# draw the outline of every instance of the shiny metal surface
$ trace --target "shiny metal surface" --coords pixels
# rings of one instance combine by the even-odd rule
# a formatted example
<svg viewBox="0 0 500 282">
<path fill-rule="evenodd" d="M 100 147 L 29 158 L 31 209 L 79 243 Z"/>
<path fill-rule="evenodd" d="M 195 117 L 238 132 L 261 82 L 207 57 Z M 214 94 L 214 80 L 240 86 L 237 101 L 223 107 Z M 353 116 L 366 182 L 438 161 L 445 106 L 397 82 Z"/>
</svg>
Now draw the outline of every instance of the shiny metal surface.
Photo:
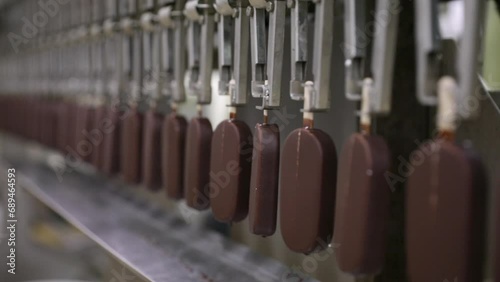
<svg viewBox="0 0 500 282">
<path fill-rule="evenodd" d="M 236 8 L 237 11 L 234 20 L 234 28 L 235 28 L 233 40 L 234 40 L 234 53 L 233 72 L 234 86 L 230 88 L 230 102 L 231 106 L 240 106 L 246 104 L 248 99 L 250 78 L 250 73 L 248 72 L 250 53 L 250 47 L 249 43 L 250 35 L 250 22 L 246 10 L 248 5 L 241 5 Z"/>
<path fill-rule="evenodd" d="M 192 0 L 187 2 L 185 11 L 184 12 L 188 20 L 188 51 L 189 73 L 189 80 L 188 87 L 191 92 L 197 99 L 198 104 L 211 104 L 212 96 L 211 82 L 213 69 L 214 53 L 215 19 L 215 11 L 211 4 L 214 1 L 207 1 L 208 5 L 201 9 L 199 6 L 201 4 L 199 0 Z"/>
<path fill-rule="evenodd" d="M 376 4 L 376 18 L 381 19 L 389 13 L 389 20 L 382 22 L 377 26 L 375 34 L 373 51 L 372 64 L 372 72 L 374 83 L 373 91 L 370 100 L 370 114 L 387 115 L 391 109 L 394 63 L 395 63 L 399 16 L 398 8 L 400 4 L 399 0 L 378 0 Z"/>
<path fill-rule="evenodd" d="M 330 100 L 332 96 L 331 91 L 336 88 L 330 88 L 330 83 L 332 71 L 331 61 L 333 53 L 333 40 L 334 34 L 333 30 L 334 18 L 334 1 L 316 1 L 315 17 L 315 21 L 313 53 L 313 64 L 312 71 L 314 79 L 313 80 L 313 92 L 311 98 L 310 108 L 304 107 L 304 111 L 309 112 L 313 111 L 317 112 L 329 110 L 330 106 Z"/>
<path fill-rule="evenodd" d="M 363 70 L 363 66 L 366 62 L 367 50 L 369 46 L 369 41 L 363 29 L 366 25 L 366 1 L 346 0 L 344 3 L 344 31 L 345 43 L 343 48 L 346 58 L 345 67 L 346 65 L 346 97 L 350 100 L 358 101 L 361 99 L 362 83 L 365 74 Z"/>
<path fill-rule="evenodd" d="M 150 281 L 260 281 L 264 282 L 283 281 L 283 277 L 290 273 L 290 269 L 275 260 L 259 255 L 244 246 L 233 242 L 219 234 L 206 229 L 196 229 L 184 223 L 181 219 L 145 198 L 140 196 L 136 187 L 128 187 L 116 181 L 107 180 L 85 172 L 74 171 L 65 175 L 61 182 L 53 170 L 41 160 L 54 160 L 55 156 L 46 151 L 10 137 L 2 136 L 2 160 L 0 167 L 4 168 L 14 166 L 19 175 L 19 187 L 26 190 L 85 234 L 141 278 Z M 316 281 L 311 278 L 301 281 Z"/>
<path fill-rule="evenodd" d="M 291 46 L 290 50 L 291 54 L 291 70 L 290 93 L 291 100 L 302 100 L 304 97 L 304 83 L 306 78 L 306 74 L 308 54 L 308 44 L 307 35 L 309 31 L 308 16 L 308 1 L 291 0 L 289 7 L 291 10 L 290 14 Z"/>
<path fill-rule="evenodd" d="M 262 98 L 262 105 L 257 108 L 266 110 L 279 108 L 281 104 L 282 79 L 284 59 L 286 14 L 286 1 L 251 1 L 252 7 L 247 10 L 247 14 L 250 14 L 251 46 L 252 68 L 252 84 L 251 91 L 253 97 Z M 266 30 L 266 13 L 270 21 Z"/>
</svg>

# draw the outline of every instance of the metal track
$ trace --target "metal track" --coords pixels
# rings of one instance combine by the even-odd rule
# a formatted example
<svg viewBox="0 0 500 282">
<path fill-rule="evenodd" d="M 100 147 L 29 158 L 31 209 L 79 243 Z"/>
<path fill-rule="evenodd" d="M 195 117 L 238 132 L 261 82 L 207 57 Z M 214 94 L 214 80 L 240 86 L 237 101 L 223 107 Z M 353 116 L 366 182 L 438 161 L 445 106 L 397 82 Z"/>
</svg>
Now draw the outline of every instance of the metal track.
<svg viewBox="0 0 500 282">
<path fill-rule="evenodd" d="M 15 167 L 19 178 L 18 187 L 27 191 L 72 224 L 128 268 L 141 279 L 148 281 L 279 281 L 285 281 L 291 270 L 279 262 L 257 254 L 245 246 L 234 243 L 214 231 L 194 229 L 164 209 L 136 196 L 120 184 L 76 171 L 64 176 L 63 181 L 59 181 L 53 170 L 46 165 L 25 158 L 47 154 L 43 149 L 34 154 L 27 145 L 12 138 L 3 136 L 2 141 L 2 155 L 0 169 L 6 170 L 7 165 L 5 161 L 9 160 L 9 167 Z M 312 279 L 304 281 L 316 281 Z"/>
</svg>

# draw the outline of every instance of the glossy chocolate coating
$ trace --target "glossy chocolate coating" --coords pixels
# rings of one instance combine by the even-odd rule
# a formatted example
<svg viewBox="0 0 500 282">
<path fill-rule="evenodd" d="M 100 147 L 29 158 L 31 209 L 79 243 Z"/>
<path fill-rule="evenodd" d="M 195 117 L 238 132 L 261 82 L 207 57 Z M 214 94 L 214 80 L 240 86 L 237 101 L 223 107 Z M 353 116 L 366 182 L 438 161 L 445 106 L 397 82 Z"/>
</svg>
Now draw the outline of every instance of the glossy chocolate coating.
<svg viewBox="0 0 500 282">
<path fill-rule="evenodd" d="M 186 136 L 187 122 L 185 118 L 175 113 L 173 113 L 165 117 L 162 129 L 162 170 L 163 184 L 167 190 L 167 194 L 169 198 L 178 200 L 184 197 L 183 181 L 184 175 L 185 140 Z"/>
<path fill-rule="evenodd" d="M 250 188 L 249 215 L 249 222 L 250 232 L 257 235 L 264 236 L 269 236 L 273 235 L 276 229 L 277 206 L 278 198 L 279 163 L 280 155 L 280 135 L 278 126 L 274 124 L 257 124 L 255 128 L 253 143 L 253 155 Z"/>
<path fill-rule="evenodd" d="M 161 188 L 162 184 L 161 169 L 161 128 L 164 116 L 151 110 L 145 114 L 144 121 L 144 125 L 142 155 L 142 173 L 143 183 L 149 188 L 153 190 L 157 190 Z"/>
<path fill-rule="evenodd" d="M 408 274 L 411 281 L 460 281 L 469 282 L 482 281 L 482 265 L 483 253 L 485 205 L 484 201 L 486 182 L 483 168 L 478 158 L 468 150 L 446 141 L 438 141 L 420 149 L 413 154 L 423 156 L 423 162 L 419 165 L 414 165 L 414 171 L 408 179 L 406 221 Z"/>
<path fill-rule="evenodd" d="M 306 254 L 325 248 L 332 239 L 334 215 L 336 178 L 337 168 L 337 159 L 335 146 L 331 138 L 324 132 L 317 129 L 301 128 L 292 132 L 285 141 L 281 159 L 280 188 L 280 221 L 283 238 L 287 246 L 293 251 Z"/>
<path fill-rule="evenodd" d="M 57 138 L 56 140 L 57 134 L 57 109 L 56 105 L 57 105 L 55 101 L 46 101 L 42 104 L 43 106 L 43 125 L 42 130 L 43 138 L 42 143 L 46 146 L 52 148 L 56 148 Z"/>
<path fill-rule="evenodd" d="M 49 119 L 48 123 L 50 124 L 49 131 L 50 133 L 47 146 L 48 145 L 50 148 L 55 149 L 57 146 L 57 102 L 54 101 L 49 103 L 48 109 L 49 113 Z"/>
<path fill-rule="evenodd" d="M 22 128 L 26 127 L 25 135 L 26 137 L 31 139 L 33 140 L 37 140 L 38 134 L 39 126 L 37 118 L 38 112 L 38 107 L 36 107 L 36 102 L 34 99 L 30 99 L 27 103 L 25 107 L 22 103 L 19 103 L 18 106 L 21 110 L 26 107 L 27 107 L 28 112 L 27 118 L 21 120 L 23 120 L 23 121 L 20 125 L 18 130 L 23 131 Z M 73 131 L 71 131 L 72 136 L 73 135 Z"/>
<path fill-rule="evenodd" d="M 38 117 L 37 121 L 39 124 L 39 131 L 38 142 L 44 145 L 47 137 L 47 130 L 46 128 L 47 124 L 46 115 L 47 117 L 45 101 L 44 102 L 43 100 L 39 102 L 38 107 Z"/>
<path fill-rule="evenodd" d="M 3 112 L 4 118 L 2 122 L 5 130 L 21 136 L 25 138 L 31 138 L 31 127 L 27 121 L 31 119 L 33 115 L 33 109 L 31 99 L 25 98 L 21 99 L 20 97 L 15 98 L 13 97 L 9 97 L 9 104 L 5 106 L 6 110 L 7 111 Z M 25 115 L 18 115 L 19 111 L 22 111 L 26 113 Z M 12 119 L 12 117 L 16 116 L 19 118 L 17 119 Z"/>
<path fill-rule="evenodd" d="M 45 146 L 49 146 L 51 137 L 50 134 L 52 134 L 52 126 L 50 118 L 50 102 L 48 101 L 41 101 L 39 107 L 39 111 L 40 111 L 39 115 L 40 129 L 40 143 L 44 145 Z"/>
<path fill-rule="evenodd" d="M 391 193 L 389 185 L 385 178 L 385 174 L 390 168 L 390 153 L 383 138 L 376 136 L 371 136 L 363 134 L 353 134 L 344 146 L 340 157 L 337 187 L 334 235 L 334 244 L 339 268 L 343 271 L 357 276 L 362 275 L 374 275 L 381 271 L 384 263 L 384 257 L 386 249 L 387 230 L 390 208 L 390 199 Z"/>
<path fill-rule="evenodd" d="M 90 154 L 89 154 L 84 158 L 87 163 L 92 164 L 93 155 L 96 153 L 97 148 L 95 142 L 91 136 L 90 137 L 90 132 L 94 129 L 93 127 L 95 120 L 95 113 L 96 109 L 94 107 L 90 106 L 88 107 L 87 120 L 86 125 L 84 130 L 85 134 L 83 134 L 83 139 L 88 142 L 89 145 L 90 143 Z"/>
<path fill-rule="evenodd" d="M 105 123 L 103 127 L 103 131 L 104 135 L 102 148 L 101 155 L 101 165 L 103 173 L 109 176 L 114 175 L 120 172 L 120 157 L 121 133 L 120 112 L 116 109 L 112 107 L 107 107 L 104 115 Z"/>
<path fill-rule="evenodd" d="M 53 148 L 56 150 L 61 151 L 60 148 L 60 135 L 63 135 L 64 130 L 63 126 L 66 125 L 66 121 L 61 120 L 61 113 L 63 108 L 64 102 L 62 101 L 57 101 L 54 105 L 53 113 L 54 131 L 54 135 L 52 139 L 53 141 Z"/>
<path fill-rule="evenodd" d="M 104 167 L 105 147 L 105 139 L 110 132 L 113 126 L 107 116 L 108 107 L 102 104 L 97 110 L 96 116 L 98 120 L 94 123 L 98 131 L 101 138 L 98 146 L 97 151 L 98 158 L 93 160 L 93 164 L 96 169 L 102 172 Z"/>
<path fill-rule="evenodd" d="M 185 196 L 186 204 L 190 207 L 199 210 L 206 210 L 210 205 L 209 191 L 210 171 L 210 163 L 211 145 L 213 132 L 211 124 L 209 120 L 205 118 L 193 118 L 189 124 L 187 132 L 187 140 L 186 149 L 184 178 Z"/>
<path fill-rule="evenodd" d="M 101 161 L 102 156 L 101 153 L 101 149 L 103 145 L 104 134 L 102 130 L 102 124 L 105 112 L 105 108 L 103 106 L 95 107 L 91 121 L 91 126 L 89 130 L 93 145 L 94 145 L 93 152 L 92 150 L 90 161 L 93 166 L 98 169 Z"/>
<path fill-rule="evenodd" d="M 76 111 L 75 123 L 74 132 L 74 146 L 73 148 L 81 159 L 86 162 L 88 162 L 90 158 L 91 154 L 93 150 L 93 146 L 87 138 L 84 133 L 88 131 L 89 125 L 91 112 L 91 108 L 86 105 L 78 105 Z"/>
<path fill-rule="evenodd" d="M 42 144 L 47 145 L 48 133 L 51 133 L 50 132 L 47 127 L 49 126 L 47 117 L 48 115 L 47 106 L 47 102 L 42 100 L 43 101 L 40 101 L 38 106 L 39 108 L 38 122 L 40 123 L 40 131 L 39 142 Z"/>
<path fill-rule="evenodd" d="M 9 122 L 6 120 L 10 117 L 18 117 L 19 115 L 14 114 L 13 110 L 16 106 L 16 104 L 15 100 L 10 97 L 2 96 L 0 96 L 0 124 L 1 130 L 5 132 L 16 133 L 17 126 L 20 122 L 20 120 L 15 119 L 10 122 L 10 126 L 9 127 Z"/>
<path fill-rule="evenodd" d="M 67 152 L 70 147 L 72 150 L 76 150 L 76 139 L 77 141 L 75 130 L 76 125 L 77 121 L 78 106 L 72 102 L 68 103 L 68 111 L 67 115 L 68 121 L 67 125 L 68 127 L 66 133 L 67 131 L 67 143 L 65 147 L 65 148 Z"/>
<path fill-rule="evenodd" d="M 60 101 L 56 101 L 52 106 L 52 113 L 53 131 L 53 135 L 51 139 L 51 147 L 55 150 L 59 150 L 59 131 L 60 127 L 59 125 L 60 121 L 59 117 L 60 111 L 60 105 L 63 103 Z"/>
<path fill-rule="evenodd" d="M 20 111 L 26 111 L 26 116 L 21 115 L 19 121 L 15 121 L 15 125 L 6 124 L 7 128 L 20 135 L 26 138 L 30 139 L 34 139 L 34 132 L 33 128 L 36 124 L 36 122 L 29 123 L 30 120 L 34 121 L 35 114 L 35 110 L 32 99 L 27 99 L 23 104 L 21 99 L 16 99 L 13 103 L 13 107 L 9 112 L 14 115 Z"/>
<path fill-rule="evenodd" d="M 20 121 L 17 126 L 17 128 L 13 128 L 16 132 L 20 134 L 29 139 L 36 140 L 36 132 L 39 128 L 37 121 L 37 113 L 36 102 L 34 98 L 26 100 L 26 104 L 24 104 L 22 100 L 17 100 L 15 107 L 12 112 L 13 114 L 23 112 L 21 111 L 26 111 L 26 116 L 20 115 Z M 73 131 L 70 132 L 73 133 Z"/>
<path fill-rule="evenodd" d="M 121 123 L 121 143 L 120 148 L 121 152 L 120 156 L 121 162 L 121 171 L 125 182 L 136 184 L 141 183 L 141 163 L 142 141 L 143 118 L 143 114 L 132 108 L 128 112 L 124 113 L 125 117 Z"/>
<path fill-rule="evenodd" d="M 34 110 L 34 114 L 33 112 L 34 117 L 33 120 L 32 133 L 34 138 L 37 142 L 41 142 L 42 140 L 43 128 L 43 123 L 42 110 L 40 105 L 40 101 L 33 101 L 34 105 L 33 104 Z M 74 131 L 75 126 L 71 128 L 73 128 L 73 132 L 72 133 L 75 139 L 76 139 L 76 135 Z M 75 119 L 75 125 L 76 127 L 76 117 Z M 77 113 L 75 111 L 75 117 Z"/>
<path fill-rule="evenodd" d="M 251 172 L 251 162 L 253 146 L 252 134 L 250 128 L 242 121 L 232 119 L 226 120 L 219 124 L 214 132 L 212 140 L 210 172 L 210 205 L 215 218 L 219 221 L 227 223 L 236 222 L 244 220 L 248 213 L 250 176 Z"/>
<path fill-rule="evenodd" d="M 57 147 L 59 151 L 64 152 L 65 152 L 66 147 L 68 144 L 68 139 L 69 117 L 69 107 L 67 103 L 63 102 L 61 102 L 58 107 L 58 114 L 57 112 L 58 117 L 57 128 Z"/>
<path fill-rule="evenodd" d="M 27 138 L 34 139 L 35 137 L 35 128 L 37 128 L 35 102 L 34 104 L 33 98 L 24 101 L 21 99 L 16 99 L 14 107 L 11 112 L 14 116 L 17 113 L 26 112 L 26 115 L 20 115 L 20 119 L 16 126 L 12 127 L 8 126 L 17 133 Z"/>
</svg>

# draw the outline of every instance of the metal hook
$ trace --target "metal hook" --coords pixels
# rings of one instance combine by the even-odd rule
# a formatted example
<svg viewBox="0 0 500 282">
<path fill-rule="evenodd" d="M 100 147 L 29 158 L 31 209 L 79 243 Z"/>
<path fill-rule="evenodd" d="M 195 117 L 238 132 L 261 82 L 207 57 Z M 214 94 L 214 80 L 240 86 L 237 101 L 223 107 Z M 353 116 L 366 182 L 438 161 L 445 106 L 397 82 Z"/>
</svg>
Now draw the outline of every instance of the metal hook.
<svg viewBox="0 0 500 282">
<path fill-rule="evenodd" d="M 253 8 L 248 9 L 251 19 L 252 74 L 253 74 L 252 89 L 252 96 L 262 98 L 263 101 L 262 106 L 256 108 L 266 110 L 276 108 L 280 106 L 281 98 L 281 86 L 284 50 L 285 25 L 286 9 L 286 2 L 281 0 L 270 1 L 260 0 L 249 0 Z M 266 11 L 269 15 L 269 28 L 266 33 L 265 21 Z"/>
</svg>

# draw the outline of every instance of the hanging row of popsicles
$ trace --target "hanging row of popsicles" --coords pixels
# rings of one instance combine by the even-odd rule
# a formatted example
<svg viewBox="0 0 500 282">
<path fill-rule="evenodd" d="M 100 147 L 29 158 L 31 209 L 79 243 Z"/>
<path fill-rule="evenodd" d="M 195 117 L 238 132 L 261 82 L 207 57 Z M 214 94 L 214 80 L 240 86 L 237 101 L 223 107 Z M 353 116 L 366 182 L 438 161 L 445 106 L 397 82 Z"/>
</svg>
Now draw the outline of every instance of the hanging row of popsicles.
<svg viewBox="0 0 500 282">
<path fill-rule="evenodd" d="M 188 206 L 198 210 L 211 209 L 216 220 L 227 223 L 238 222 L 249 216 L 250 232 L 268 237 L 275 233 L 279 206 L 282 238 L 291 250 L 305 254 L 318 251 L 333 239 L 340 268 L 356 276 L 374 275 L 383 269 L 391 193 L 385 174 L 391 167 L 390 151 L 383 138 L 371 133 L 371 116 L 390 114 L 393 75 L 400 4 L 398 0 L 344 1 L 346 72 L 346 99 L 361 102 L 359 133 L 352 135 L 344 146 L 337 166 L 336 148 L 329 135 L 314 126 L 314 114 L 330 108 L 333 43 L 334 1 L 271 0 L 73 1 L 62 7 L 57 20 L 50 22 L 18 55 L 1 57 L 2 93 L 12 94 L 1 96 L 2 128 L 80 158 L 110 176 L 120 175 L 126 183 L 143 184 L 153 190 L 165 189 L 170 199 L 185 199 Z M 438 30 L 438 1 L 415 1 L 417 48 L 417 91 L 419 100 L 423 105 L 439 106 L 437 125 L 441 138 L 433 144 L 433 152 L 410 177 L 407 189 L 407 245 L 409 277 L 414 281 L 480 281 L 484 222 L 485 173 L 478 158 L 469 149 L 453 143 L 457 119 L 470 119 L 475 112 L 465 106 L 474 96 L 484 1 L 465 1 L 464 20 L 467 24 L 457 56 L 450 56 L 450 44 L 440 38 Z M 281 109 L 284 59 L 291 61 L 290 98 L 303 102 L 303 127 L 291 132 L 280 149 L 280 133 L 277 125 L 268 123 L 268 111 Z M 211 104 L 213 64 L 218 63 L 218 94 L 228 96 L 229 117 L 213 130 L 209 119 L 203 116 L 203 106 Z M 262 99 L 263 121 L 255 126 L 253 135 L 248 125 L 237 117 L 237 109 L 247 103 L 249 91 L 254 98 Z M 388 22 L 378 25 L 369 49 L 361 33 L 373 9 L 375 18 L 391 14 Z M 186 93 L 196 96 L 198 115 L 188 122 L 177 110 L 186 100 Z M 22 1 L 20 14 L 32 15 L 36 8 L 33 1 Z M 290 21 L 290 46 L 285 46 L 286 23 Z M 456 64 L 457 73 L 445 71 L 446 64 Z M 314 25 L 314 35 L 308 35 L 309 25 Z M 290 48 L 291 58 L 285 58 L 285 48 Z"/>
</svg>

